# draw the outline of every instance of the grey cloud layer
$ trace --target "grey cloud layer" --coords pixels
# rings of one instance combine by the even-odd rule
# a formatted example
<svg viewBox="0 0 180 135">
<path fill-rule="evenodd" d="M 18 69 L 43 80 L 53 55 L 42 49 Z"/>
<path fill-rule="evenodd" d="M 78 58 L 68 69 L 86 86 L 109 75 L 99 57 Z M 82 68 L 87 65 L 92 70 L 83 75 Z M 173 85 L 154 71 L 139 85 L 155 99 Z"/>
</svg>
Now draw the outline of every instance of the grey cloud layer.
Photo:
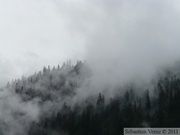
<svg viewBox="0 0 180 135">
<path fill-rule="evenodd" d="M 180 45 L 179 47 L 180 40 L 178 36 L 180 33 L 180 29 L 179 25 L 180 21 L 179 13 L 178 2 L 176 1 L 166 1 L 159 0 L 147 1 L 139 0 L 135 2 L 133 1 L 127 1 L 111 2 L 103 1 L 99 2 L 93 1 L 91 4 L 98 9 L 96 13 L 93 17 L 90 23 L 87 22 L 91 28 L 91 33 L 88 34 L 87 39 L 87 59 L 90 65 L 94 70 L 95 76 L 94 81 L 100 83 L 123 83 L 129 81 L 133 79 L 147 80 L 148 81 L 157 74 L 158 70 L 163 67 L 168 66 L 172 64 L 180 58 Z M 93 9 L 88 12 L 95 12 Z"/>
<path fill-rule="evenodd" d="M 63 8 L 63 13 L 69 17 L 69 23 L 68 23 L 70 30 L 78 34 L 85 39 L 86 54 L 85 58 L 94 73 L 92 80 L 93 89 L 99 89 L 96 87 L 107 87 L 103 85 L 112 85 L 123 84 L 130 81 L 136 81 L 139 83 L 151 81 L 162 68 L 173 65 L 180 57 L 180 45 L 179 47 L 180 40 L 178 36 L 180 33 L 180 26 L 179 28 L 180 19 L 179 15 L 180 11 L 180 3 L 176 0 L 169 1 L 167 0 L 156 0 L 146 1 L 142 0 L 132 1 L 134 0 L 127 1 L 123 0 L 117 1 L 118 0 L 110 1 L 94 1 L 96 0 L 88 1 L 82 1 L 78 1 L 70 3 L 67 2 L 65 8 Z"/>
<path fill-rule="evenodd" d="M 81 0 L 71 1 L 73 0 L 60 1 L 56 0 L 48 1 L 31 1 L 21 0 L 21 1 L 9 3 L 2 1 L 2 20 L 1 24 L 3 40 L 1 40 L 1 47 L 5 49 L 1 51 L 2 55 L 10 61 L 9 63 L 17 70 L 11 72 L 20 72 L 16 75 L 10 72 L 10 75 L 17 77 L 27 72 L 32 73 L 40 69 L 42 66 L 50 64 L 57 64 L 67 58 L 82 59 L 86 59 L 93 70 L 95 75 L 94 82 L 103 83 L 101 84 L 108 83 L 112 84 L 121 82 L 122 83 L 133 79 L 139 77 L 140 80 L 150 80 L 157 72 L 161 67 L 170 65 L 179 59 L 180 50 L 179 43 L 180 41 L 178 37 L 180 33 L 180 29 L 178 25 L 180 21 L 179 14 L 179 2 L 175 0 L 170 1 L 166 0 L 153 0 L 149 1 L 139 0 L 135 1 L 131 0 L 127 1 L 123 0 L 112 0 L 114 1 L 103 0 L 95 1 Z M 29 53 L 40 56 L 38 57 L 30 56 Z M 40 62 L 39 66 L 33 66 L 38 64 Z M 5 25 L 7 21 L 9 25 Z M 3 78 L 7 78 L 5 74 Z M 29 58 L 31 62 L 29 63 Z"/>
</svg>

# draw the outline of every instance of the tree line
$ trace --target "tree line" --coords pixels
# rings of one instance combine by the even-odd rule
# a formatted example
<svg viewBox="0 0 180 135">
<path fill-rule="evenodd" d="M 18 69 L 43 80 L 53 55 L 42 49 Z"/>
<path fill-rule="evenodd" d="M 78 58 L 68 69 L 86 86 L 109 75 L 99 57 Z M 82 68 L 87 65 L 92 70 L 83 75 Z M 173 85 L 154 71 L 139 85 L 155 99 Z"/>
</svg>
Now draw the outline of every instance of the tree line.
<svg viewBox="0 0 180 135">
<path fill-rule="evenodd" d="M 41 116 L 40 121 L 31 124 L 29 131 L 29 135 L 45 135 L 54 134 L 83 135 L 123 135 L 123 127 L 179 127 L 180 125 L 180 78 L 174 75 L 170 75 L 159 79 L 155 84 L 153 90 L 146 89 L 143 94 L 138 94 L 137 90 L 132 88 L 127 90 L 123 93 L 117 95 L 111 98 L 106 99 L 106 95 L 102 93 L 97 93 L 97 97 L 93 97 L 93 102 L 89 99 L 84 100 L 83 107 L 80 102 L 72 106 L 65 102 L 63 104 L 58 111 L 47 117 Z M 44 88 L 50 91 L 57 91 L 58 96 L 72 96 L 76 95 L 76 88 L 78 88 L 86 76 L 81 71 L 84 65 L 82 62 L 78 62 L 74 67 L 69 63 L 65 64 L 61 67 L 53 68 L 51 71 L 50 66 L 48 69 L 44 68 L 42 72 L 21 80 L 17 80 L 6 86 L 13 90 L 22 97 L 23 100 L 27 101 L 37 97 L 41 98 L 42 102 L 49 100 L 53 100 L 54 96 L 50 92 L 44 91 L 40 91 L 37 89 L 42 89 Z M 40 83 L 44 87 L 40 88 L 35 85 Z M 89 72 L 89 70 L 85 70 L 85 72 Z M 47 80 L 44 82 L 40 80 Z"/>
</svg>

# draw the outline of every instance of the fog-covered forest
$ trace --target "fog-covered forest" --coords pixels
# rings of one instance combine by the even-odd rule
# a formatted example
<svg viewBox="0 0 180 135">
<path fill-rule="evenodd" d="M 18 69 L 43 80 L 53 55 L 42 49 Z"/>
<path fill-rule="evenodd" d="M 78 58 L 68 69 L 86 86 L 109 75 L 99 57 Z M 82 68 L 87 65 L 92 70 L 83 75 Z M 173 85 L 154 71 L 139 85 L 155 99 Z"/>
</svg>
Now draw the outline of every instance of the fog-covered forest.
<svg viewBox="0 0 180 135">
<path fill-rule="evenodd" d="M 88 85 L 86 82 L 92 75 L 92 73 L 85 62 L 78 61 L 75 65 L 71 65 L 71 61 L 68 61 L 61 66 L 51 67 L 45 67 L 40 71 L 30 76 L 8 82 L 6 87 L 1 89 L 0 107 L 1 111 L 0 120 L 0 132 L 2 135 L 6 134 L 31 135 L 54 135 L 58 134 L 67 135 L 119 135 L 123 134 L 123 127 L 179 127 L 180 123 L 180 110 L 179 106 L 180 100 L 180 83 L 179 68 L 178 66 L 163 70 L 163 73 L 158 78 L 154 78 L 152 85 L 149 90 L 146 86 L 142 86 L 140 91 L 135 85 L 132 84 L 121 87 L 120 86 L 115 89 L 107 89 L 116 93 L 112 96 L 108 96 L 105 90 L 101 89 L 99 93 L 94 93 L 87 96 L 78 95 L 83 92 L 79 89 L 83 89 L 86 93 Z"/>
<path fill-rule="evenodd" d="M 0 0 L 0 135 L 123 135 L 123 127 L 180 127 L 180 37 L 180 1 L 176 0 Z"/>
</svg>

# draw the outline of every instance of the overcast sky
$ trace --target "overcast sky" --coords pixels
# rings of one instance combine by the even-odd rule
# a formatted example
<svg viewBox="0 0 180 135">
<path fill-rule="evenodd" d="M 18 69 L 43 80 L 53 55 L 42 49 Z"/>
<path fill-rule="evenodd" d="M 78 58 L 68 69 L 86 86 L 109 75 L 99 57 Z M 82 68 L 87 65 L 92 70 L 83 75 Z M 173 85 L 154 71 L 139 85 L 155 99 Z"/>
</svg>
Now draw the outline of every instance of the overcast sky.
<svg viewBox="0 0 180 135">
<path fill-rule="evenodd" d="M 155 74 L 155 71 L 161 66 L 172 63 L 180 58 L 180 25 L 180 2 L 177 0 L 116 0 L 0 0 L 0 74 L 0 81 L 1 85 L 14 78 L 18 78 L 24 75 L 29 75 L 43 68 L 43 66 L 60 64 L 68 59 L 75 61 L 78 59 L 87 59 L 97 75 L 101 74 L 100 77 L 104 77 L 102 72 L 110 72 L 112 76 L 108 74 L 105 76 L 112 79 L 117 72 L 112 73 L 112 72 L 122 70 L 118 74 L 117 79 L 121 76 L 128 79 L 135 74 L 140 73 L 149 75 L 150 74 Z M 115 68 L 108 67 L 107 65 L 115 65 Z M 102 68 L 107 66 L 106 70 L 102 70 Z"/>
<path fill-rule="evenodd" d="M 3 83 L 12 78 L 21 77 L 23 74 L 28 75 L 33 73 L 39 70 L 44 66 L 51 65 L 51 66 L 55 65 L 60 64 L 68 59 L 76 60 L 77 59 L 82 59 L 85 51 L 83 45 L 84 39 L 71 30 L 68 25 L 69 21 L 69 16 L 63 13 L 63 9 L 61 7 L 65 8 L 65 4 L 72 5 L 65 1 L 60 4 L 56 4 L 53 0 L 0 0 L 0 63 L 0 83 Z"/>
</svg>

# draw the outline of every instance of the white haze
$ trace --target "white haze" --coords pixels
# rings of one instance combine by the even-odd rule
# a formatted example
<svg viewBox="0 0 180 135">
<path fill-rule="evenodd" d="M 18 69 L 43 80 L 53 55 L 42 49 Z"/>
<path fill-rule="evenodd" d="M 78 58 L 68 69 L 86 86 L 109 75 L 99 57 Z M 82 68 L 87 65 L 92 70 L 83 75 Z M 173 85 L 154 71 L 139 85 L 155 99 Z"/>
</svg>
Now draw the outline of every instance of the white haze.
<svg viewBox="0 0 180 135">
<path fill-rule="evenodd" d="M 99 10 L 96 14 L 97 19 L 90 23 L 94 28 L 93 32 L 89 34 L 87 50 L 88 50 L 87 58 L 90 65 L 94 72 L 94 77 L 92 80 L 95 87 L 98 86 L 112 85 L 113 86 L 131 81 L 135 81 L 138 83 L 148 83 L 151 79 L 155 77 L 159 70 L 163 68 L 174 64 L 180 57 L 180 39 L 178 35 L 180 35 L 180 26 L 179 28 L 180 18 L 179 13 L 180 6 L 178 1 L 158 0 L 152 0 L 148 1 L 140 0 L 135 1 L 132 0 L 128 1 L 118 1 L 94 2 L 94 6 L 95 4 Z"/>
<path fill-rule="evenodd" d="M 27 134 L 28 131 L 31 123 L 36 121 L 37 122 L 39 118 L 39 107 L 36 102 L 36 101 L 23 102 L 19 96 L 8 90 L 5 90 L 0 92 L 0 111 L 0 134 L 5 135 L 23 135 Z"/>
<path fill-rule="evenodd" d="M 44 66 L 51 65 L 57 65 L 68 59 L 75 61 L 78 59 L 86 59 L 93 70 L 95 75 L 93 79 L 95 84 L 109 84 L 123 83 L 138 77 L 142 80 L 150 80 L 157 72 L 161 67 L 170 65 L 179 59 L 180 49 L 179 45 L 180 41 L 178 37 L 180 33 L 180 29 L 179 25 L 180 19 L 179 15 L 180 11 L 180 3 L 176 0 L 151 0 L 147 1 L 141 0 L 134 1 L 116 0 L 111 1 L 105 0 L 90 0 L 92 1 L 84 0 L 66 0 L 62 1 L 54 0 L 37 1 L 33 0 L 19 0 L 15 1 L 11 0 L 0 0 L 0 15 L 1 13 L 0 32 L 1 37 L 0 44 L 0 62 L 2 66 L 0 68 L 1 77 L 0 79 L 1 85 L 15 78 L 21 78 L 22 75 L 29 75 L 39 70 Z"/>
<path fill-rule="evenodd" d="M 0 65 L 0 86 L 14 78 L 21 78 L 22 75 L 30 75 L 48 65 L 57 65 L 68 59 L 75 61 L 79 59 L 87 60 L 87 63 L 92 70 L 93 76 L 86 81 L 79 90 L 77 95 L 72 101 L 80 100 L 79 96 L 85 96 L 91 93 L 100 91 L 108 86 L 115 86 L 129 82 L 134 81 L 138 83 L 148 83 L 151 79 L 155 77 L 159 70 L 164 67 L 170 66 L 180 59 L 180 30 L 180 2 L 176 0 L 103 0 L 17 0 L 0 0 L 0 48 Z M 6 124 L 6 127 L 1 127 L 3 134 L 7 135 L 18 134 L 27 134 L 29 124 L 33 121 L 38 121 L 40 111 L 36 101 L 22 102 L 21 98 L 16 95 L 13 91 L 0 91 L 0 120 Z M 48 112 L 50 107 L 59 106 L 55 101 L 45 104 L 44 110 Z M 46 92 L 51 92 L 43 87 L 44 82 L 48 85 L 46 81 L 38 83 L 37 87 L 41 87 Z M 58 94 L 51 93 L 58 97 Z M 57 78 L 54 82 L 59 81 Z M 61 102 L 61 99 L 56 100 Z"/>
<path fill-rule="evenodd" d="M 75 2 L 71 1 L 67 4 L 64 12 L 70 19 L 70 27 L 75 31 L 84 37 L 85 41 L 86 52 L 85 58 L 88 64 L 91 68 L 93 72 L 93 76 L 87 83 L 90 84 L 89 90 L 84 93 L 90 93 L 99 91 L 108 87 L 120 85 L 129 82 L 134 82 L 141 85 L 148 84 L 161 70 L 163 68 L 174 65 L 180 58 L 180 39 L 178 35 L 180 35 L 180 26 L 179 28 L 180 20 L 180 3 L 176 0 L 168 1 L 170 0 L 150 0 L 146 1 L 142 0 L 118 0 L 109 1 L 107 0 L 100 0 L 98 1 L 94 0 L 88 1 L 80 0 Z M 60 8 L 62 3 L 59 2 Z M 85 89 L 87 87 L 85 83 Z"/>
<path fill-rule="evenodd" d="M 71 59 L 74 61 L 83 57 L 84 53 L 83 39 L 74 34 L 67 26 L 68 21 L 67 16 L 60 12 L 56 4 L 51 0 L 0 0 L 0 65 L 1 63 L 0 72 L 1 75 L 0 80 L 0 86 L 4 85 L 6 82 L 16 78 L 21 78 L 22 74 L 27 76 L 35 72 L 41 70 L 45 66 L 52 65 L 50 66 L 61 64 L 64 60 Z M 63 2 L 65 6 L 66 2 Z"/>
</svg>

